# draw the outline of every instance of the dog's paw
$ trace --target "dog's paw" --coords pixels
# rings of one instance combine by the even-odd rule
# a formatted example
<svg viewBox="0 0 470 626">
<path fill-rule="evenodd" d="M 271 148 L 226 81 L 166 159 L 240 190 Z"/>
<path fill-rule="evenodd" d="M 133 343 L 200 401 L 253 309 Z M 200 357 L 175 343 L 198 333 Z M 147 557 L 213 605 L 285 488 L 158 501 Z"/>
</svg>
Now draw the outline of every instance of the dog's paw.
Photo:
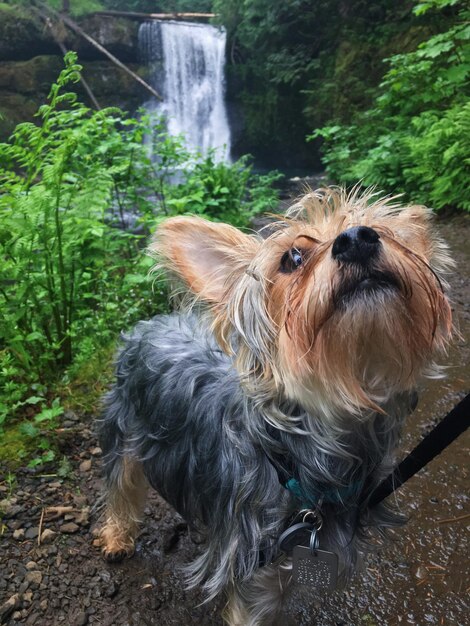
<svg viewBox="0 0 470 626">
<path fill-rule="evenodd" d="M 97 539 L 93 544 L 101 548 L 101 552 L 104 559 L 109 562 L 119 562 L 126 558 L 130 558 L 135 553 L 135 545 L 132 533 L 126 531 L 121 527 L 114 523 L 106 523 L 100 531 Z"/>
<path fill-rule="evenodd" d="M 103 557 L 107 562 L 112 563 L 116 563 L 120 562 L 126 558 L 132 557 L 135 551 L 134 546 L 131 548 L 123 549 L 111 550 L 106 547 L 102 547 L 101 553 Z"/>
</svg>

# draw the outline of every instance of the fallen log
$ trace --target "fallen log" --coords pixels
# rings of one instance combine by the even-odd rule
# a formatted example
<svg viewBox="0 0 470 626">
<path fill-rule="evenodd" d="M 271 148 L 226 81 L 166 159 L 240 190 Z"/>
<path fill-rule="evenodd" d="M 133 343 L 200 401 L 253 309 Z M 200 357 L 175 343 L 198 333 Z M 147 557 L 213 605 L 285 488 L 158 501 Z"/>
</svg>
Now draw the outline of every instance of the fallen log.
<svg viewBox="0 0 470 626">
<path fill-rule="evenodd" d="M 199 19 L 208 19 L 217 17 L 219 15 L 215 13 L 180 12 L 168 13 L 153 13 L 131 12 L 112 10 L 107 10 L 103 11 L 97 11 L 96 14 L 99 15 L 113 17 L 122 17 L 141 20 L 162 20 L 166 19 L 170 20 Z"/>
</svg>

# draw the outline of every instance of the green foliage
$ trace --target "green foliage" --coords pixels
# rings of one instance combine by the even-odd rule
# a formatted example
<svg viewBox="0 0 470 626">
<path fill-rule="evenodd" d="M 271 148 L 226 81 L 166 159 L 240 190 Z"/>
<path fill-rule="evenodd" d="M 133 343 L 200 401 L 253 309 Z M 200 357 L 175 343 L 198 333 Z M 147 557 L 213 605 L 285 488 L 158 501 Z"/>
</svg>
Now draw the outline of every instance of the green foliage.
<svg viewBox="0 0 470 626">
<path fill-rule="evenodd" d="M 385 54 L 391 54 L 423 36 L 419 33 L 408 34 L 411 17 L 411 1 L 398 4 L 392 0 L 378 0 L 374 2 L 355 0 L 346 3 L 339 0 L 288 0 L 253 0 L 242 2 L 235 0 L 214 0 L 214 8 L 228 32 L 228 86 L 230 97 L 236 101 L 243 114 L 244 132 L 240 142 L 246 150 L 268 160 L 275 153 L 277 161 L 288 165 L 315 162 L 315 151 L 304 143 L 305 136 L 310 128 L 320 126 L 332 120 L 348 123 L 355 112 L 370 106 L 372 89 L 379 83 L 385 70 L 381 61 Z"/>
<path fill-rule="evenodd" d="M 434 0 L 416 5 L 415 12 L 419 15 L 434 10 L 455 9 L 451 27 L 431 37 L 412 52 L 396 55 L 387 60 L 390 64 L 372 108 L 357 115 L 350 126 L 331 125 L 316 131 L 312 137 L 322 136 L 325 141 L 325 162 L 329 174 L 338 180 L 349 183 L 361 179 L 368 185 L 375 184 L 383 188 L 404 192 L 415 200 L 433 205 L 437 210 L 449 206 L 470 210 L 470 191 L 468 185 L 470 158 L 470 99 L 469 95 L 470 43 L 469 10 L 463 2 L 456 0 Z"/>
<path fill-rule="evenodd" d="M 46 4 L 47 4 L 59 12 L 67 7 L 72 15 L 77 16 L 85 15 L 93 12 L 103 10 L 103 3 L 99 0 L 65 0 L 47 0 Z"/>
<path fill-rule="evenodd" d="M 38 113 L 40 124 L 24 123 L 16 127 L 11 144 L 0 144 L 0 177 L 2 181 L 0 241 L 3 262 L 0 269 L 1 301 L 5 317 L 0 333 L 0 340 L 8 347 L 18 366 L 28 370 L 46 371 L 56 364 L 69 365 L 72 360 L 74 339 L 92 329 L 89 311 L 111 311 L 119 305 L 108 291 L 108 281 L 120 281 L 120 292 L 126 279 L 120 276 L 122 259 L 130 264 L 138 245 L 137 238 L 130 232 L 116 228 L 114 222 L 137 197 L 136 187 L 142 180 L 142 173 L 132 160 L 136 150 L 142 151 L 137 126 L 120 131 L 121 119 L 117 111 L 108 110 L 92 113 L 77 101 L 73 94 L 62 92 L 65 85 L 78 80 L 80 68 L 69 54 L 67 65 L 51 89 L 49 103 L 42 106 Z M 144 215 L 148 207 L 145 201 L 137 207 Z M 111 205 L 118 213 L 117 217 L 107 211 Z"/>
<path fill-rule="evenodd" d="M 246 225 L 253 215 L 272 209 L 276 204 L 278 195 L 273 185 L 282 176 L 277 173 L 270 173 L 266 175 L 253 174 L 248 155 L 243 157 L 229 168 L 225 163 L 215 162 L 214 155 L 210 154 L 206 158 L 197 160 L 191 170 L 186 182 L 178 186 L 174 191 L 175 198 L 169 199 L 167 203 L 175 213 L 186 212 L 194 214 L 202 214 L 216 221 L 228 222 L 240 226 Z"/>
<path fill-rule="evenodd" d="M 320 10 L 310 2 L 295 0 L 288 2 L 261 0 L 245 2 L 214 0 L 214 11 L 220 15 L 219 21 L 227 28 L 229 43 L 229 87 L 233 84 L 233 97 L 238 100 L 244 113 L 244 142 L 258 153 L 264 149 L 268 152 L 276 151 L 279 160 L 279 149 L 289 150 L 295 140 L 300 145 L 305 134 L 301 112 L 303 96 L 300 91 L 303 86 L 302 81 L 308 73 L 312 56 L 313 33 L 309 32 L 309 27 Z"/>
<path fill-rule="evenodd" d="M 166 12 L 211 12 L 212 6 L 211 0 L 101 0 L 41 0 L 42 3 L 49 6 L 57 11 L 65 10 L 74 16 L 81 16 L 98 11 L 109 10 L 115 10 L 135 12 L 151 12 L 155 13 Z M 0 3 L 0 11 L 4 5 L 5 9 L 21 7 L 28 9 L 33 4 L 32 0 L 7 0 L 3 3 Z"/>
<path fill-rule="evenodd" d="M 0 329 L 0 425 L 17 414 L 23 416 L 22 434 L 37 439 L 44 448 L 38 457 L 43 462 L 52 458 L 53 451 L 44 444 L 44 431 L 56 426 L 63 409 L 55 390 L 57 380 L 67 387 L 93 363 L 94 370 L 87 376 L 96 378 L 100 363 L 96 357 L 127 327 L 140 317 L 147 317 L 166 307 L 163 289 L 156 287 L 151 301 L 151 284 L 147 277 L 152 262 L 142 251 L 151 226 L 164 216 L 187 211 L 243 224 L 252 212 L 275 202 L 277 196 L 269 187 L 275 177 L 254 176 L 246 159 L 232 165 L 215 162 L 212 155 L 204 159 L 183 150 L 181 140 L 167 136 L 161 123 L 155 123 L 144 115 L 137 121 L 116 108 L 92 111 L 79 102 L 66 88 L 78 80 L 81 68 L 76 63 L 76 55 L 70 52 L 65 58 L 65 68 L 51 88 L 48 101 L 37 113 L 37 124 L 24 123 L 17 126 L 9 143 L 0 144 L 0 179 L 2 186 L 0 201 L 0 302 L 3 318 Z"/>
<path fill-rule="evenodd" d="M 58 12 L 64 10 L 75 16 L 80 16 L 99 11 L 104 9 L 105 3 L 98 0 L 71 0 L 67 1 L 61 0 L 41 0 L 41 2 L 34 2 L 31 0 L 7 0 L 6 4 L 16 9 L 21 8 L 24 10 L 30 10 L 32 5 L 36 6 L 42 4 L 47 5 Z"/>
</svg>

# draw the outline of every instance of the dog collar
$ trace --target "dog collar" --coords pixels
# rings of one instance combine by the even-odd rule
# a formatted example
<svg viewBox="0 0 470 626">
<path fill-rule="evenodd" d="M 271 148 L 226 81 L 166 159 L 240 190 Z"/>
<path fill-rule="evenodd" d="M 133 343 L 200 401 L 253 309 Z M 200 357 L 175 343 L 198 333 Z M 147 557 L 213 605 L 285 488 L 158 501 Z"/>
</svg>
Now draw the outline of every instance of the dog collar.
<svg viewBox="0 0 470 626">
<path fill-rule="evenodd" d="M 280 481 L 287 490 L 301 503 L 301 507 L 311 509 L 318 505 L 320 501 L 333 504 L 338 503 L 343 503 L 349 500 L 357 498 L 362 490 L 363 486 L 363 481 L 359 480 L 354 481 L 348 485 L 341 487 L 328 488 L 317 493 L 307 495 L 301 486 L 298 480 L 294 478 L 290 478 L 285 482 Z"/>
</svg>

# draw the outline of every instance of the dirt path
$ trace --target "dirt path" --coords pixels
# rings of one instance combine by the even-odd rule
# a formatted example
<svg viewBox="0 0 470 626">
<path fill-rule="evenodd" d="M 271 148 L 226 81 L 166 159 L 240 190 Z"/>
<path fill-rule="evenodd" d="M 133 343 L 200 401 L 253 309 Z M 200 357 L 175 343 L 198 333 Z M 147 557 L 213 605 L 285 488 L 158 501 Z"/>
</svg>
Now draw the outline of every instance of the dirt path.
<svg viewBox="0 0 470 626">
<path fill-rule="evenodd" d="M 99 513 L 95 509 L 100 491 L 100 458 L 90 416 L 78 417 L 68 414 L 63 424 L 62 451 L 71 461 L 71 474 L 65 478 L 22 470 L 12 484 L 0 467 L 0 497 L 5 511 L 0 542 L 0 624 L 46 626 L 96 624 L 102 626 L 191 625 L 222 626 L 220 615 L 223 601 L 197 606 L 202 600 L 200 592 L 185 592 L 180 567 L 198 553 L 198 539 L 189 535 L 186 523 L 155 495 L 150 499 L 135 558 L 118 565 L 107 565 L 92 544 Z M 398 532 L 396 543 L 367 559 L 365 570 L 348 589 L 314 601 L 293 596 L 282 624 L 292 622 L 304 626 L 377 626 L 412 625 L 463 626 L 469 622 L 466 596 L 468 584 L 468 501 L 468 452 L 470 437 L 469 432 L 410 482 L 397 496 L 401 507 L 411 518 L 407 526 Z M 419 439 L 469 389 L 470 373 L 470 249 L 470 217 L 458 217 L 440 225 L 441 231 L 450 244 L 458 266 L 451 280 L 453 300 L 464 340 L 459 341 L 449 356 L 450 369 L 446 381 L 430 381 L 421 391 L 421 401 L 405 435 L 402 448 L 409 451 Z M 47 507 L 68 507 L 53 513 L 42 514 Z"/>
</svg>

